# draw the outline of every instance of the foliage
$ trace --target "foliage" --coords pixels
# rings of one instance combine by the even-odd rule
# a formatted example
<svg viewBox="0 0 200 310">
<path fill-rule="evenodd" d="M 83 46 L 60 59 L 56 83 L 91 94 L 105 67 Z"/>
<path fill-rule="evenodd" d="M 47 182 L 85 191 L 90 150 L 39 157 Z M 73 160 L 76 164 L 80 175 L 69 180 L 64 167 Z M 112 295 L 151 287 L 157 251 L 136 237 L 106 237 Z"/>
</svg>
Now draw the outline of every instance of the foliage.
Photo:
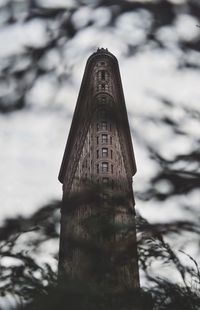
<svg viewBox="0 0 200 310">
<path fill-rule="evenodd" d="M 138 245 L 139 262 L 141 269 L 145 273 L 150 285 L 139 290 L 127 289 L 120 291 L 113 290 L 111 286 L 104 284 L 100 281 L 89 282 L 85 279 L 72 279 L 68 277 L 57 282 L 57 272 L 51 268 L 51 264 L 38 264 L 34 253 L 45 240 L 59 237 L 55 233 L 58 222 L 57 210 L 62 205 L 58 201 L 42 208 L 30 217 L 17 219 L 11 231 L 10 224 L 11 220 L 7 220 L 1 230 L 7 241 L 1 239 L 1 246 L 0 250 L 1 260 L 0 293 L 5 299 L 11 294 L 15 300 L 17 309 L 66 309 L 66 305 L 70 309 L 130 309 L 139 307 L 143 309 L 150 309 L 152 304 L 154 310 L 181 309 L 193 310 L 199 309 L 200 297 L 198 292 L 200 280 L 198 264 L 193 258 L 189 257 L 195 267 L 190 267 L 183 265 L 177 255 L 165 240 L 166 236 L 172 233 L 179 234 L 184 231 L 189 231 L 199 235 L 199 227 L 190 222 L 177 222 L 161 225 L 149 224 L 142 216 L 137 215 Z M 110 208 L 104 207 L 104 212 L 98 215 L 98 219 L 93 215 L 83 220 L 83 224 L 92 238 L 87 241 L 79 238 L 78 245 L 92 257 L 91 261 L 96 274 L 102 275 L 110 272 L 110 268 L 117 268 L 126 261 L 128 256 L 132 255 L 132 245 L 128 243 L 124 244 L 122 249 L 120 242 L 116 244 L 115 253 L 116 257 L 109 266 L 108 262 L 114 254 L 112 247 L 105 247 L 104 243 L 99 243 L 99 239 L 107 240 L 113 234 L 119 233 L 122 229 L 128 235 L 132 229 L 130 224 L 115 227 L 109 220 Z M 178 284 L 163 277 L 158 277 L 150 272 L 152 263 L 156 261 L 161 263 L 161 268 L 166 264 L 180 274 L 183 284 Z M 19 240 L 23 235 L 27 235 L 34 232 L 36 237 L 28 236 L 29 242 L 20 244 Z M 187 280 L 188 275 L 192 280 L 192 286 Z M 77 241 L 72 240 L 73 247 L 77 245 Z M 30 244 L 35 246 L 34 250 L 30 251 Z M 4 263 L 11 258 L 10 264 Z M 30 222 L 35 225 L 31 229 Z M 45 226 L 52 228 L 45 230 Z M 121 196 L 119 202 L 123 202 Z M 84 202 L 81 195 L 82 204 Z M 23 245 L 23 250 L 19 249 Z M 26 229 L 29 225 L 30 230 Z"/>
</svg>

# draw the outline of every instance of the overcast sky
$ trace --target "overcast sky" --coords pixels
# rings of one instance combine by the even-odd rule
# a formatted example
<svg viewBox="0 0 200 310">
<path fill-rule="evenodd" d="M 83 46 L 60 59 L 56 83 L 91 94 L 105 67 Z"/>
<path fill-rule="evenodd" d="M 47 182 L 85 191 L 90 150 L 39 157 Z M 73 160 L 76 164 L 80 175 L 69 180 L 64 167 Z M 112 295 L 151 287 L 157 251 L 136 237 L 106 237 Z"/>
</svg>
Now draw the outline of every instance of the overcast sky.
<svg viewBox="0 0 200 310">
<path fill-rule="evenodd" d="M 144 115 L 152 116 L 173 114 L 174 119 L 179 121 L 182 128 L 192 136 L 200 133 L 200 125 L 198 120 L 191 120 L 180 107 L 198 108 L 200 95 L 199 81 L 200 77 L 199 71 L 190 69 L 178 71 L 177 65 L 182 53 L 177 44 L 179 37 L 184 37 L 189 41 L 194 38 L 199 39 L 199 30 L 196 26 L 198 20 L 186 14 L 180 15 L 172 26 L 162 27 L 157 34 L 166 45 L 166 49 L 162 49 L 149 45 L 144 47 L 141 52 L 129 58 L 125 58 L 128 40 L 136 44 L 144 42 L 147 29 L 151 23 L 151 17 L 147 11 L 142 10 L 138 13 L 124 13 L 119 20 L 115 29 L 108 29 L 106 33 L 94 27 L 85 29 L 66 45 L 63 57 L 74 66 L 71 75 L 72 82 L 60 87 L 53 76 L 41 77 L 30 91 L 28 99 L 30 103 L 30 108 L 13 114 L 0 116 L 0 154 L 1 164 L 0 168 L 1 176 L 1 198 L 2 202 L 1 219 L 18 213 L 29 214 L 37 207 L 54 198 L 61 198 L 61 185 L 57 182 L 57 177 L 81 81 L 87 57 L 99 47 L 106 47 L 118 57 L 131 129 L 133 129 L 132 135 L 138 169 L 137 175 L 134 180 L 136 190 L 148 186 L 148 178 L 153 174 L 156 168 L 156 163 L 149 159 L 142 145 L 138 143 L 134 133 L 138 134 L 152 143 L 159 145 L 160 150 L 169 160 L 176 154 L 188 152 L 193 148 L 193 140 L 185 136 L 179 136 L 176 140 L 172 139 L 172 132 L 165 126 L 158 128 L 155 123 L 142 121 Z M 41 21 L 33 20 L 27 25 L 10 26 L 0 31 L 0 40 L 4 43 L 1 49 L 1 56 L 17 53 L 23 48 L 24 44 L 43 44 L 46 38 L 44 27 Z M 56 51 L 50 51 L 45 61 L 53 66 L 57 66 L 58 70 L 64 70 L 60 57 Z M 89 6 L 77 12 L 74 18 L 77 22 L 77 27 L 81 27 L 91 10 Z M 105 23 L 108 13 L 99 8 L 93 17 L 97 23 Z M 177 106 L 172 110 L 161 104 L 159 97 L 166 98 L 175 102 Z M 188 56 L 195 62 L 200 62 L 199 53 L 193 52 Z M 88 53 L 84 57 L 80 51 L 84 47 L 88 49 Z M 153 215 L 150 208 L 146 211 L 148 216 L 157 217 L 157 213 Z M 192 199 L 197 199 L 195 192 Z M 53 1 L 45 2 L 53 5 Z M 13 91 L 5 88 L 5 92 Z"/>
</svg>

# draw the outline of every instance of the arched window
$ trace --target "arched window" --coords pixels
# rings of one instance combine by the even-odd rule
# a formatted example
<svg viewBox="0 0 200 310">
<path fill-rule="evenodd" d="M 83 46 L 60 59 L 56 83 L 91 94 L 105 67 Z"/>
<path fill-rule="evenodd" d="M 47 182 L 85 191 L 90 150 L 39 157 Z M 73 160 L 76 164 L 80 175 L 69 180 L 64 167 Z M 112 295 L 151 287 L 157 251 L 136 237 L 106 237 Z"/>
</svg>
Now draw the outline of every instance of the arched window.
<svg viewBox="0 0 200 310">
<path fill-rule="evenodd" d="M 101 119 L 102 120 L 107 118 L 107 111 L 103 109 L 101 110 L 100 110 L 98 114 L 100 120 Z"/>
<path fill-rule="evenodd" d="M 108 162 L 102 162 L 102 172 L 105 172 L 103 173 L 108 172 Z"/>
<path fill-rule="evenodd" d="M 102 104 L 105 104 L 106 102 L 106 98 L 104 97 L 103 96 L 101 102 L 102 100 Z"/>
<path fill-rule="evenodd" d="M 107 122 L 102 122 L 102 130 L 105 130 L 103 131 L 107 130 Z"/>
<path fill-rule="evenodd" d="M 104 80 L 105 80 L 105 70 L 101 70 L 101 79 Z"/>
<path fill-rule="evenodd" d="M 109 178 L 107 177 L 103 177 L 102 182 L 103 180 L 103 184 L 108 184 L 109 180 Z"/>
<path fill-rule="evenodd" d="M 102 143 L 104 144 L 108 143 L 108 135 L 106 134 L 102 134 Z"/>
<path fill-rule="evenodd" d="M 108 148 L 102 148 L 102 157 L 105 157 L 103 158 L 108 157 Z"/>
</svg>

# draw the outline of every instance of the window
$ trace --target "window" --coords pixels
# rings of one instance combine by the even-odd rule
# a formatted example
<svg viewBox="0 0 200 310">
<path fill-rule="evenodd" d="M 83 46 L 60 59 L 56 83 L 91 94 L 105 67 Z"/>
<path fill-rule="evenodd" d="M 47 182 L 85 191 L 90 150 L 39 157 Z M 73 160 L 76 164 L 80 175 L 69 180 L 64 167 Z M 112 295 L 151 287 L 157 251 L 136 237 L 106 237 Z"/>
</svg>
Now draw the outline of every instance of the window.
<svg viewBox="0 0 200 310">
<path fill-rule="evenodd" d="M 111 160 L 113 157 L 113 151 L 111 149 Z"/>
<path fill-rule="evenodd" d="M 99 131 L 99 123 L 97 123 L 96 126 L 96 130 Z"/>
<path fill-rule="evenodd" d="M 108 172 L 108 162 L 102 162 L 102 172 Z"/>
<path fill-rule="evenodd" d="M 96 140 L 97 146 L 99 143 L 99 137 L 97 135 Z"/>
<path fill-rule="evenodd" d="M 108 141 L 108 135 L 106 134 L 102 134 L 102 143 L 107 143 Z"/>
<path fill-rule="evenodd" d="M 100 110 L 99 113 L 99 118 L 101 119 L 105 119 L 107 115 L 105 114 L 107 114 L 106 111 L 107 110 Z"/>
<path fill-rule="evenodd" d="M 96 165 L 97 171 L 98 174 L 99 172 L 99 164 Z"/>
<path fill-rule="evenodd" d="M 112 146 L 112 136 L 110 136 L 110 143 Z"/>
<path fill-rule="evenodd" d="M 113 165 L 111 165 L 111 173 L 113 173 Z"/>
<path fill-rule="evenodd" d="M 107 122 L 102 122 L 102 130 L 107 130 Z"/>
<path fill-rule="evenodd" d="M 108 177 L 103 177 L 102 182 L 103 180 L 103 184 L 108 184 L 109 180 Z"/>
<path fill-rule="evenodd" d="M 104 80 L 105 80 L 105 70 L 101 70 L 101 79 Z"/>
<path fill-rule="evenodd" d="M 102 157 L 108 157 L 108 148 L 102 148 Z"/>
<path fill-rule="evenodd" d="M 99 150 L 97 150 L 96 153 L 96 157 L 99 158 Z"/>
</svg>

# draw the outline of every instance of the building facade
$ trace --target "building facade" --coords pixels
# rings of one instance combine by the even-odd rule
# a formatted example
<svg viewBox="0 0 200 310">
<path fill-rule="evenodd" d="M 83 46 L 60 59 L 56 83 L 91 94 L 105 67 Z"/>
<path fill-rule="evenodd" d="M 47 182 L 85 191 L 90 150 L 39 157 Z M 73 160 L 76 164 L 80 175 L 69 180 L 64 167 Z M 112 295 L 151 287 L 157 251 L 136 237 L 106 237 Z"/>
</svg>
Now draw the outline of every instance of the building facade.
<svg viewBox="0 0 200 310">
<path fill-rule="evenodd" d="M 66 274 L 75 277 L 93 279 L 99 277 L 117 287 L 127 287 L 135 288 L 139 287 L 139 279 L 134 204 L 135 206 L 132 184 L 132 177 L 136 172 L 136 168 L 127 114 L 117 58 L 106 49 L 99 49 L 90 56 L 87 62 L 68 138 L 59 175 L 59 180 L 63 185 L 63 204 L 61 212 L 61 227 L 59 261 L 59 273 L 61 277 Z M 103 260 L 105 254 L 108 266 L 97 272 L 97 265 L 91 268 L 94 258 L 89 257 L 89 244 L 94 244 L 95 240 L 99 245 L 99 257 L 99 261 Z M 114 229 L 101 236 L 101 227 L 103 216 Z M 96 231 L 99 224 L 100 234 L 92 233 L 87 224 L 91 218 L 96 218 Z"/>
</svg>

